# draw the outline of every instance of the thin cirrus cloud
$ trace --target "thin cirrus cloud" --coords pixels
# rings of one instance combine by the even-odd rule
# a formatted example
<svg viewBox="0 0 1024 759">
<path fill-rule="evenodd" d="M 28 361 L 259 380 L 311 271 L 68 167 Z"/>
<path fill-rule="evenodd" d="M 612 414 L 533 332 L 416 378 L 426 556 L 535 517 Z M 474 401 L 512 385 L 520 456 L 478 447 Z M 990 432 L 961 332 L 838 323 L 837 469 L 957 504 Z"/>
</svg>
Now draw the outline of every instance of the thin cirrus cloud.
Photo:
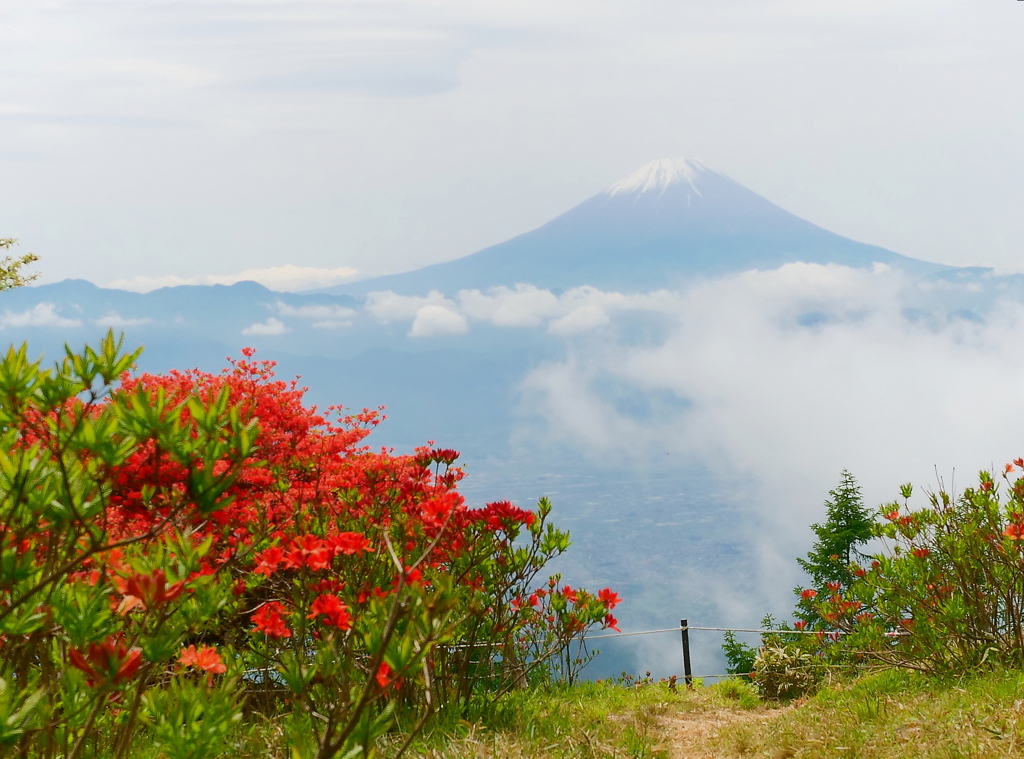
<svg viewBox="0 0 1024 759">
<path fill-rule="evenodd" d="M 21 28 L 51 46 L 50 54 L 33 69 L 43 75 L 58 76 L 76 85 L 96 89 L 159 88 L 170 93 L 211 88 L 220 91 L 346 92 L 393 97 L 415 97 L 445 93 L 460 85 L 459 68 L 474 49 L 491 44 L 487 18 L 472 22 L 456 8 L 412 2 L 373 4 L 306 3 L 289 5 L 248 0 L 231 4 L 95 4 L 86 10 L 68 6 L 59 14 L 22 9 L 14 16 Z M 76 43 L 85 35 L 106 42 L 96 50 Z"/>
<path fill-rule="evenodd" d="M 165 275 L 156 277 L 140 276 L 128 279 L 121 279 L 111 282 L 107 287 L 138 292 L 148 292 L 159 288 L 189 285 L 231 285 L 245 281 L 253 281 L 277 292 L 296 292 L 335 285 L 349 280 L 358 273 L 356 269 L 348 267 L 324 268 L 288 265 L 246 269 L 236 274 L 222 275 L 197 275 L 186 277 L 175 275 Z"/>
</svg>

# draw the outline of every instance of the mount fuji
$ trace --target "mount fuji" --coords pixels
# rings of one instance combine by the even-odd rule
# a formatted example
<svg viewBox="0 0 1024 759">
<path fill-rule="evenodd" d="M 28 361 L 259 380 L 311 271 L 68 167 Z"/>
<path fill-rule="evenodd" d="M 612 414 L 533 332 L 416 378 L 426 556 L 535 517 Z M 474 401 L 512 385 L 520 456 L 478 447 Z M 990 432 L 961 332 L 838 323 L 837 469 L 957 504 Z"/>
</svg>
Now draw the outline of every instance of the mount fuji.
<svg viewBox="0 0 1024 759">
<path fill-rule="evenodd" d="M 663 159 L 654 161 L 539 228 L 468 256 L 412 271 L 336 286 L 321 292 L 355 295 L 386 290 L 401 294 L 423 294 L 433 289 L 450 294 L 465 289 L 480 289 L 524 283 L 555 290 L 586 285 L 604 289 L 641 292 L 678 285 L 687 280 L 753 269 L 769 269 L 795 261 L 865 268 L 879 262 L 921 277 L 950 268 L 911 258 L 837 235 L 798 217 L 694 159 Z"/>
</svg>

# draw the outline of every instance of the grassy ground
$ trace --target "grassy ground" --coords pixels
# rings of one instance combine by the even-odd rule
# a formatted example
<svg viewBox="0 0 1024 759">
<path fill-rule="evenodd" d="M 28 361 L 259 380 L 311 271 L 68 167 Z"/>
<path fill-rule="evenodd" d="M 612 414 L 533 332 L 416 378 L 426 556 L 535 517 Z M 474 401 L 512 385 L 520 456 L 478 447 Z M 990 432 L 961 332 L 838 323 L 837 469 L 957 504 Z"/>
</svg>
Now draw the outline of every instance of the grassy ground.
<svg viewBox="0 0 1024 759">
<path fill-rule="evenodd" d="M 666 684 L 583 683 L 578 686 L 511 693 L 479 720 L 440 719 L 433 729 L 417 738 L 406 756 L 424 759 L 707 759 L 758 757 L 770 759 L 853 757 L 860 759 L 990 759 L 1024 756 L 1024 672 L 992 671 L 964 679 L 938 680 L 906 672 L 888 671 L 825 687 L 818 694 L 787 705 L 760 701 L 748 683 L 733 680 L 713 687 L 671 690 Z M 233 759 L 287 759 L 312 755 L 308 723 L 284 715 L 241 730 L 224 748 Z M 380 747 L 382 759 L 393 755 L 399 736 Z"/>
<path fill-rule="evenodd" d="M 574 687 L 512 694 L 487 718 L 475 723 L 464 722 L 447 731 L 439 730 L 425 736 L 412 747 L 411 755 L 428 759 L 526 758 L 547 759 L 642 759 L 673 756 L 671 719 L 681 714 L 698 715 L 724 709 L 762 709 L 760 702 L 748 686 L 727 685 L 688 691 L 683 687 L 673 691 L 665 683 L 648 683 L 630 687 L 609 683 L 584 683 Z"/>
<path fill-rule="evenodd" d="M 863 759 L 992 759 L 1024 756 L 1024 672 L 994 670 L 967 678 L 942 680 L 900 671 L 881 672 L 824 688 L 816 695 L 788 705 L 761 703 L 747 685 L 735 681 L 710 688 L 673 692 L 658 684 L 631 689 L 609 684 L 584 684 L 572 689 L 515 694 L 488 720 L 424 736 L 411 754 L 426 759 L 455 759 L 485 757 L 560 759 L 638 758 L 659 757 L 665 759 L 763 757 L 770 759 L 852 757 Z"/>
<path fill-rule="evenodd" d="M 432 727 L 417 737 L 404 757 L 428 759 L 670 759 L 674 736 L 672 720 L 686 714 L 698 719 L 703 715 L 722 710 L 764 709 L 751 686 L 734 682 L 714 687 L 689 690 L 647 681 L 639 683 L 583 683 L 573 686 L 512 692 L 472 720 L 438 717 Z M 260 718 L 252 715 L 225 743 L 223 756 L 233 759 L 300 759 L 316 755 L 309 718 L 288 713 Z M 380 759 L 392 758 L 405 737 L 398 733 L 382 739 L 379 752 Z M 139 746 L 138 759 L 166 759 L 151 747 Z"/>
<path fill-rule="evenodd" d="M 994 671 L 963 679 L 938 680 L 905 672 L 889 671 L 859 678 L 852 682 L 825 689 L 769 722 L 729 726 L 719 733 L 708 757 L 762 756 L 777 759 L 796 757 L 828 757 L 889 758 L 983 759 L 1024 756 L 1024 672 Z"/>
</svg>

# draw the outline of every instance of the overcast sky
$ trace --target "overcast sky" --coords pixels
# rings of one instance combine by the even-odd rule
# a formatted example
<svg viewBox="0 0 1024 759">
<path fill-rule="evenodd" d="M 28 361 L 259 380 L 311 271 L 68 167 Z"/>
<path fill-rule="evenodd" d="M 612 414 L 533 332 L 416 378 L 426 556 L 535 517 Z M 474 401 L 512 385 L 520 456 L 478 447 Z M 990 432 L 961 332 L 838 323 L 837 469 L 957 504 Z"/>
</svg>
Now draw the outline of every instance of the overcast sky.
<svg viewBox="0 0 1024 759">
<path fill-rule="evenodd" d="M 456 0 L 393 2 L 38 0 L 0 4 L 0 237 L 20 237 L 20 251 L 39 253 L 45 282 L 80 276 L 99 283 L 219 281 L 289 263 L 264 277 L 296 287 L 396 271 L 461 256 L 541 224 L 656 157 L 694 156 L 797 214 L 844 235 L 925 259 L 1024 270 L 1024 85 L 1024 3 L 1007 0 L 629 0 L 518 0 L 502 3 Z"/>
</svg>

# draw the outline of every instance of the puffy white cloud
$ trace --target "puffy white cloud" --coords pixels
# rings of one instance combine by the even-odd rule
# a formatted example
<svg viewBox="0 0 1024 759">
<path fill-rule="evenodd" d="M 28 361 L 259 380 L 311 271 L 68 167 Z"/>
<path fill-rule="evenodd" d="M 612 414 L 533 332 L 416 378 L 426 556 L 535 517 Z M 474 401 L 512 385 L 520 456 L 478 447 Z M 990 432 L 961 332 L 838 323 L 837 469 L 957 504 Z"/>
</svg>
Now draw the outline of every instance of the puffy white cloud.
<svg viewBox="0 0 1024 759">
<path fill-rule="evenodd" d="M 469 320 L 485 321 L 495 326 L 509 328 L 533 328 L 547 324 L 552 334 L 567 335 L 587 331 L 609 323 L 612 313 L 625 310 L 664 310 L 677 300 L 675 295 L 666 291 L 637 295 L 605 292 L 589 286 L 570 289 L 560 295 L 531 285 L 519 284 L 515 288 L 501 287 L 486 290 L 462 290 L 453 301 L 436 290 L 423 297 L 398 295 L 390 291 L 369 293 L 366 302 L 366 311 L 381 322 L 415 319 L 425 305 L 439 306 L 451 313 L 460 315 L 468 328 Z"/>
<path fill-rule="evenodd" d="M 321 268 L 286 264 L 288 265 L 245 269 L 236 274 L 220 275 L 199 275 L 184 277 L 178 275 L 146 276 L 114 280 L 108 287 L 139 292 L 148 292 L 158 288 L 188 285 L 211 285 L 215 284 L 230 285 L 245 281 L 254 281 L 272 290 L 283 292 L 295 292 L 332 286 L 351 279 L 359 272 L 352 267 Z"/>
<path fill-rule="evenodd" d="M 464 316 L 444 306 L 432 304 L 423 306 L 417 310 L 409 335 L 411 337 L 428 337 L 446 335 L 465 334 L 469 329 L 467 321 Z"/>
<path fill-rule="evenodd" d="M 17 313 L 6 311 L 0 319 L 0 327 L 81 327 L 84 323 L 79 319 L 71 319 L 58 315 L 55 303 L 43 302 L 26 311 Z"/>
<path fill-rule="evenodd" d="M 153 320 L 147 317 L 137 318 L 126 318 L 121 316 L 115 311 L 111 311 L 99 318 L 92 321 L 95 325 L 113 328 L 122 328 L 139 326 L 151 323 Z"/>
<path fill-rule="evenodd" d="M 284 323 L 274 317 L 270 317 L 264 323 L 255 323 L 242 330 L 242 335 L 279 335 L 287 333 L 291 331 Z"/>
<path fill-rule="evenodd" d="M 415 318 L 423 306 L 433 305 L 440 306 L 454 313 L 458 311 L 458 306 L 438 291 L 431 291 L 426 297 L 406 296 L 398 295 L 390 291 L 370 292 L 366 298 L 365 309 L 375 318 L 384 323 Z"/>
<path fill-rule="evenodd" d="M 530 285 L 519 284 L 513 289 L 503 287 L 491 289 L 485 294 L 478 290 L 461 290 L 458 295 L 459 307 L 465 315 L 478 320 L 485 320 L 502 327 L 536 327 L 544 319 L 562 314 L 564 310 L 558 297 L 549 291 Z"/>
</svg>

